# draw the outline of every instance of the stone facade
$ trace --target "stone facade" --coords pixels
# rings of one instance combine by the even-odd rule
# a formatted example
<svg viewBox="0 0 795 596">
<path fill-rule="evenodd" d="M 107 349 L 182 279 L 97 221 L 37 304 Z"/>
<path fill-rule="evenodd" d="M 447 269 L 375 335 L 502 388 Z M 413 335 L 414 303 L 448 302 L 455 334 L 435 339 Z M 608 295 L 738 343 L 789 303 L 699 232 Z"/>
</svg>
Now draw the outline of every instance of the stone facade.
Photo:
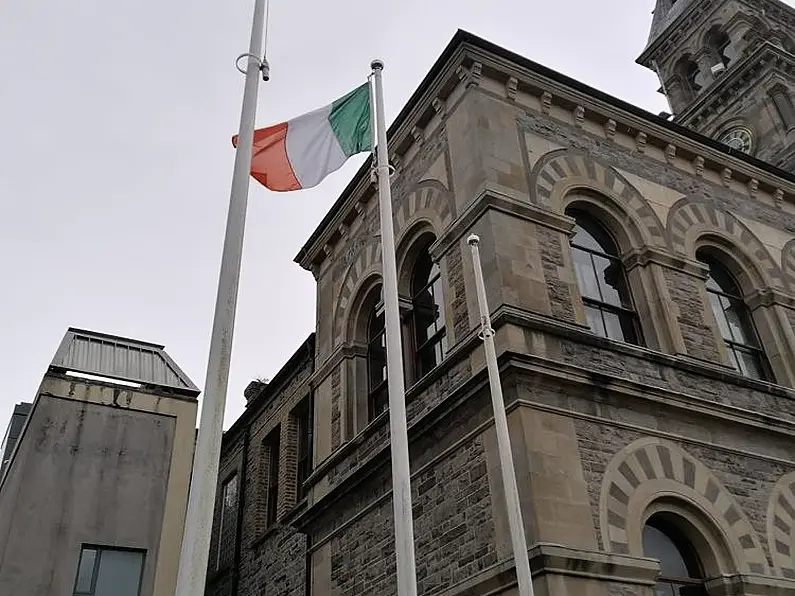
<svg viewBox="0 0 795 596">
<path fill-rule="evenodd" d="M 516 594 L 516 582 L 484 356 L 468 234 L 478 233 L 487 295 L 492 312 L 524 523 L 537 595 L 652 595 L 660 565 L 643 555 L 642 528 L 651 515 L 680 521 L 700 560 L 708 594 L 779 594 L 794 590 L 795 460 L 795 179 L 768 165 L 719 145 L 462 32 L 457 35 L 390 131 L 399 291 L 405 324 L 404 345 L 418 593 L 443 595 Z M 293 360 L 224 437 L 221 481 L 245 469 L 236 564 L 210 576 L 208 593 L 353 596 L 395 594 L 388 411 L 375 415 L 368 404 L 372 366 L 368 320 L 378 308 L 380 263 L 376 191 L 364 167 L 296 258 L 317 280 L 317 325 L 312 358 Z M 572 208 L 596 218 L 615 242 L 631 295 L 641 339 L 636 345 L 602 337 L 591 330 L 570 244 L 575 224 Z M 771 377 L 762 381 L 738 373 L 709 301 L 704 251 L 719 258 L 735 278 L 761 341 Z M 447 346 L 444 358 L 423 375 L 414 363 L 412 269 L 423 246 L 439 266 L 443 300 L 440 306 Z M 290 491 L 296 489 L 288 413 L 310 392 L 313 400 L 313 470 L 305 482 L 306 501 L 297 502 Z M 260 535 L 256 513 L 267 487 L 257 481 L 270 458 L 253 447 L 282 420 L 278 523 Z M 215 591 L 228 578 L 231 592 Z"/>
</svg>

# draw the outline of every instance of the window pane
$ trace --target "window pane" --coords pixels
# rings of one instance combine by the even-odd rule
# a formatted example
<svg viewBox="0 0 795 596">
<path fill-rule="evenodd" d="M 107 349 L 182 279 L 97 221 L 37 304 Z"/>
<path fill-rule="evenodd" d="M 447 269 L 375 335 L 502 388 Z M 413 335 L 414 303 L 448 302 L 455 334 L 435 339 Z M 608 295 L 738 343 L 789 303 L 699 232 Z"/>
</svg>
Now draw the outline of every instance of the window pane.
<svg viewBox="0 0 795 596">
<path fill-rule="evenodd" d="M 726 317 L 722 301 L 721 296 L 713 293 L 708 293 L 709 301 L 717 324 L 722 337 L 725 339 L 732 339 L 731 332 Z"/>
<path fill-rule="evenodd" d="M 680 578 L 687 578 L 691 576 L 682 554 L 672 540 L 664 533 L 660 530 L 647 524 L 644 528 L 642 537 L 644 556 L 651 558 L 658 559 L 660 563 L 661 575 L 665 577 Z"/>
<path fill-rule="evenodd" d="M 591 254 L 576 248 L 572 248 L 572 253 L 574 264 L 575 272 L 579 289 L 582 296 L 601 301 L 597 279 L 593 264 L 591 260 Z"/>
<path fill-rule="evenodd" d="M 132 551 L 103 550 L 100 557 L 100 562 L 96 585 L 95 596 L 139 596 L 141 574 L 143 563 L 143 553 Z"/>
<path fill-rule="evenodd" d="M 607 337 L 602 319 L 602 315 L 600 310 L 594 307 L 587 305 L 585 305 L 586 318 L 591 329 L 594 333 L 602 337 Z"/>
<path fill-rule="evenodd" d="M 604 252 L 603 248 L 597 240 L 588 232 L 578 224 L 574 227 L 574 234 L 571 241 L 571 244 L 600 252 Z"/>
<path fill-rule="evenodd" d="M 606 337 L 617 340 L 622 341 L 626 339 L 621 319 L 617 313 L 604 311 L 603 314 L 606 332 Z"/>
<path fill-rule="evenodd" d="M 756 342 L 754 334 L 751 328 L 751 324 L 750 315 L 745 304 L 738 300 L 729 300 L 724 297 L 723 302 L 725 306 L 726 317 L 732 334 L 733 340 L 738 343 L 742 343 L 746 345 L 756 346 Z"/>
<path fill-rule="evenodd" d="M 237 476 L 235 476 L 229 480 L 224 487 L 224 508 L 225 510 L 236 507 L 237 491 Z"/>
<path fill-rule="evenodd" d="M 96 559 L 96 549 L 86 548 L 82 550 L 79 564 L 75 592 L 78 593 L 90 593 L 93 576 L 95 559 Z"/>
<path fill-rule="evenodd" d="M 659 583 L 654 586 L 654 596 L 678 596 L 673 590 L 671 584 L 667 583 Z"/>
<path fill-rule="evenodd" d="M 739 371 L 745 376 L 756 379 L 763 379 L 764 377 L 760 360 L 757 354 L 752 352 L 734 348 L 734 355 L 736 359 Z"/>
<path fill-rule="evenodd" d="M 619 264 L 606 258 L 594 255 L 593 258 L 595 267 L 597 271 L 603 302 L 616 306 L 623 306 L 624 302 L 619 290 L 622 283 L 623 272 Z"/>
</svg>

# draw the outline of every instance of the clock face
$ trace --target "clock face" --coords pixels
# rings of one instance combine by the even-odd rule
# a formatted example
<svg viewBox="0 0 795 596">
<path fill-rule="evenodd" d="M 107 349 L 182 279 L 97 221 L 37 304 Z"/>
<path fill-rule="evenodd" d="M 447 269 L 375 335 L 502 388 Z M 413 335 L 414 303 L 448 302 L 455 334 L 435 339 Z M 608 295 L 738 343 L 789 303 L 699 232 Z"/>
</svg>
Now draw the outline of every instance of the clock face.
<svg viewBox="0 0 795 596">
<path fill-rule="evenodd" d="M 746 153 L 750 153 L 753 142 L 753 136 L 750 130 L 744 127 L 737 127 L 730 130 L 720 138 L 721 142 L 735 149 Z"/>
</svg>

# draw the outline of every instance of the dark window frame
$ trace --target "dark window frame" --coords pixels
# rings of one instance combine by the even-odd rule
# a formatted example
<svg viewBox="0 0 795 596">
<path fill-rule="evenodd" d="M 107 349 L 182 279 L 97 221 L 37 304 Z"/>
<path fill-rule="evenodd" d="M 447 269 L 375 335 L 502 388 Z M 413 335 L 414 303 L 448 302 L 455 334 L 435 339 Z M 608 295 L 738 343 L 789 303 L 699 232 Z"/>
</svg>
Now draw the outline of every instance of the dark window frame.
<svg viewBox="0 0 795 596">
<path fill-rule="evenodd" d="M 303 500 L 306 496 L 304 484 L 312 473 L 313 465 L 314 411 L 313 413 L 314 403 L 312 393 L 302 400 L 294 412 L 298 422 L 297 439 L 296 487 L 297 501 Z"/>
<path fill-rule="evenodd" d="M 267 449 L 268 465 L 268 472 L 266 496 L 266 518 L 265 516 L 266 527 L 270 527 L 276 524 L 278 519 L 279 477 L 280 473 L 279 466 L 281 443 L 281 427 L 278 426 L 267 435 L 264 441 Z"/>
<path fill-rule="evenodd" d="M 382 301 L 378 300 L 374 305 L 368 319 L 367 328 L 367 378 L 368 400 L 368 420 L 372 421 L 388 408 L 388 379 L 386 359 L 386 339 L 385 318 Z M 380 377 L 376 377 L 375 367 L 377 362 L 381 371 Z"/>
<path fill-rule="evenodd" d="M 224 523 L 228 509 L 226 504 L 227 500 L 227 490 L 234 481 L 235 485 L 234 506 L 235 516 L 232 521 L 236 529 L 237 516 L 239 515 L 238 506 L 238 497 L 240 489 L 240 481 L 237 469 L 227 476 L 221 485 L 220 498 L 220 507 L 218 515 L 219 520 L 218 525 L 216 543 L 217 544 L 215 562 L 215 570 L 218 571 L 224 567 L 222 560 L 222 552 L 224 529 L 226 527 Z"/>
<path fill-rule="evenodd" d="M 702 253 L 698 254 L 698 260 L 709 267 L 709 273 L 705 284 L 709 305 L 718 326 L 718 331 L 730 358 L 732 367 L 739 373 L 750 378 L 757 378 L 764 381 L 773 381 L 773 375 L 754 321 L 753 315 L 742 297 L 739 283 L 729 269 L 718 259 L 711 255 Z M 741 327 L 752 343 L 738 341 L 726 314 L 727 307 L 732 309 L 737 315 Z M 753 376 L 745 373 L 741 364 L 741 358 L 743 354 L 750 356 L 756 368 L 757 375 Z M 714 301 L 713 296 L 720 302 L 720 311 Z M 729 338 L 723 331 L 724 326 L 728 330 Z"/>
<path fill-rule="evenodd" d="M 671 521 L 660 515 L 653 515 L 644 525 L 643 532 L 648 527 L 652 528 L 664 536 L 677 551 L 688 572 L 688 577 L 669 576 L 662 573 L 657 579 L 656 587 L 662 585 L 666 586 L 671 593 L 686 596 L 708 596 L 704 587 L 705 577 L 703 565 L 694 545 L 686 537 L 682 531 Z M 663 567 L 662 560 L 659 566 Z"/>
<path fill-rule="evenodd" d="M 85 543 L 81 545 L 74 585 L 71 596 L 95 596 L 96 592 L 96 584 L 98 579 L 102 556 L 102 553 L 110 551 L 117 552 L 132 552 L 141 554 L 141 561 L 137 592 L 139 596 L 143 587 L 143 578 L 146 567 L 147 555 L 147 551 L 144 549 L 110 546 L 91 543 Z M 88 591 L 82 590 L 78 591 L 80 579 L 81 564 L 84 554 L 88 550 L 95 551 L 91 573 L 90 586 Z"/>
<path fill-rule="evenodd" d="M 446 356 L 448 351 L 444 307 L 444 295 L 442 285 L 441 269 L 438 263 L 433 261 L 428 250 L 432 240 L 429 240 L 415 259 L 411 279 L 411 318 L 412 322 L 411 329 L 415 377 L 418 380 L 439 366 Z M 427 313 L 428 301 L 422 299 L 426 292 L 430 295 L 434 310 L 439 309 L 433 322 L 434 331 L 423 341 L 418 340 L 420 333 L 420 317 Z M 421 282 L 416 278 L 422 271 L 420 267 L 428 268 L 428 273 Z M 433 355 L 433 366 L 423 365 L 429 353 Z M 436 354 L 437 347 L 442 354 Z M 436 296 L 437 286 L 440 296 Z"/>
<path fill-rule="evenodd" d="M 589 310 L 597 312 L 601 323 L 601 329 L 590 328 L 597 336 L 633 345 L 641 346 L 645 343 L 641 326 L 625 267 L 619 256 L 618 245 L 606 228 L 594 217 L 587 213 L 579 210 L 572 210 L 567 214 L 575 219 L 576 224 L 570 239 L 570 245 L 576 278 L 576 264 L 578 252 L 588 256 L 592 273 L 597 281 L 597 288 L 599 299 L 585 294 L 586 289 L 582 287 L 577 279 L 581 297 L 587 315 Z M 601 275 L 612 267 L 617 280 L 616 292 L 622 304 L 614 304 L 606 300 L 603 293 Z M 622 332 L 622 337 L 615 337 L 609 333 L 609 327 L 605 318 L 606 314 L 617 316 Z M 582 230 L 599 246 L 600 250 L 575 242 L 578 230 Z M 596 257 L 608 261 L 609 265 L 600 271 L 596 263 Z"/>
</svg>

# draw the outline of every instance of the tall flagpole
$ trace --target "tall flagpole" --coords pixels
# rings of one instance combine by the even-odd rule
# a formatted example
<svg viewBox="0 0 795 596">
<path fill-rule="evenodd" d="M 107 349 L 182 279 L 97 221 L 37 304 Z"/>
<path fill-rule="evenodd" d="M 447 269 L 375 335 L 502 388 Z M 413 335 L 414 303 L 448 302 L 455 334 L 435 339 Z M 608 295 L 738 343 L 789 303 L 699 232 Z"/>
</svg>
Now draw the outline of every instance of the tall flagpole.
<svg viewBox="0 0 795 596">
<path fill-rule="evenodd" d="M 371 65 L 374 77 L 377 142 L 377 164 L 376 169 L 379 192 L 383 279 L 382 283 L 385 312 L 385 321 L 391 450 L 392 462 L 393 502 L 398 596 L 413 596 L 417 595 L 408 443 L 400 325 L 391 193 L 384 105 L 382 75 L 384 64 L 381 60 L 374 60 Z"/>
<path fill-rule="evenodd" d="M 516 480 L 503 395 L 500 381 L 492 326 L 487 301 L 479 252 L 479 237 L 473 234 L 468 237 L 468 242 L 471 246 L 477 295 L 481 319 L 481 332 L 484 344 L 494 415 L 503 484 L 506 500 L 509 525 L 519 591 L 519 596 L 530 596 L 534 595 L 526 541 Z"/>
<path fill-rule="evenodd" d="M 259 77 L 269 78 L 267 61 L 261 58 L 266 0 L 255 0 L 249 51 L 237 60 L 248 57 L 245 82 L 223 250 L 198 434 L 196 445 L 175 596 L 202 596 L 205 589 L 222 434 L 241 264 L 256 111 Z"/>
</svg>

